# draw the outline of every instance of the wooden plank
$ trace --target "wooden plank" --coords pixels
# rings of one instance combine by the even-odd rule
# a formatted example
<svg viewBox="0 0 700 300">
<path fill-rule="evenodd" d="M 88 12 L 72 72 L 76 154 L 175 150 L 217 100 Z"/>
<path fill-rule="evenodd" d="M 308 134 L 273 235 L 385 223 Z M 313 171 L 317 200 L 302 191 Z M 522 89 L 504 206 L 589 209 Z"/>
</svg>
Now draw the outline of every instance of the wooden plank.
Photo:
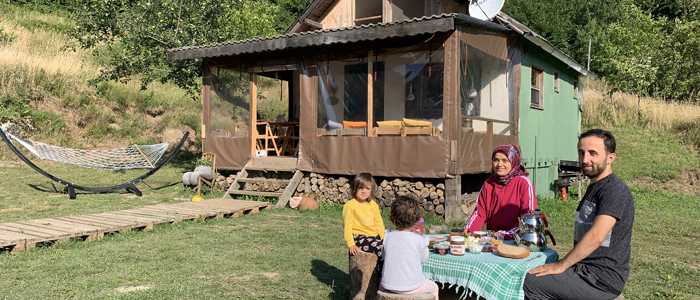
<svg viewBox="0 0 700 300">
<path fill-rule="evenodd" d="M 54 219 L 62 220 L 67 222 L 71 222 L 93 226 L 100 227 L 104 227 L 104 232 L 110 232 L 117 231 L 123 228 L 123 226 L 115 224 L 98 222 L 91 218 L 80 218 L 80 216 L 74 216 L 70 217 L 66 217 L 56 218 Z"/>
<path fill-rule="evenodd" d="M 463 220 L 463 214 L 460 201 L 461 199 L 461 176 L 457 176 L 454 178 L 449 178 L 445 179 L 445 222 L 454 222 Z"/>
<path fill-rule="evenodd" d="M 0 239 L 11 242 L 15 242 L 17 243 L 22 242 L 27 240 L 36 241 L 40 240 L 40 239 L 34 236 L 23 234 L 14 229 L 10 230 L 0 229 Z"/>
<path fill-rule="evenodd" d="M 239 179 L 246 178 L 248 175 L 246 168 L 250 166 L 254 160 L 250 159 L 236 177 L 229 188 L 224 195 L 223 198 L 227 198 L 230 199 L 231 197 L 229 193 L 234 190 L 238 190 L 240 188 L 240 184 L 238 182 Z"/>
<path fill-rule="evenodd" d="M 432 127 L 403 127 L 404 131 L 406 135 L 432 135 L 434 131 Z"/>
<path fill-rule="evenodd" d="M 175 212 L 171 210 L 161 209 L 149 207 L 146 207 L 139 209 L 145 213 L 159 214 L 169 219 L 169 221 L 174 223 L 195 218 L 199 215 L 194 213 L 180 214 Z"/>
<path fill-rule="evenodd" d="M 27 226 L 31 226 L 35 228 L 37 228 L 37 230 L 49 230 L 63 232 L 72 234 L 73 236 L 84 235 L 90 235 L 88 234 L 84 234 L 85 231 L 57 226 L 53 224 L 44 223 L 42 224 L 35 223 L 30 221 L 26 221 L 16 222 L 13 224 L 18 224 Z"/>
<path fill-rule="evenodd" d="M 104 230 L 104 228 L 97 226 L 93 226 L 77 223 L 56 219 L 36 219 L 30 220 L 24 222 L 38 224 L 42 225 L 49 224 L 49 226 L 68 229 L 74 230 L 87 233 L 97 233 Z"/>
<path fill-rule="evenodd" d="M 322 29 L 323 27 L 324 26 L 320 23 L 307 18 L 302 21 L 307 25 L 308 25 L 317 29 Z"/>
<path fill-rule="evenodd" d="M 280 197 L 275 207 L 276 208 L 280 209 L 285 207 L 290 199 L 292 195 L 295 191 L 300 182 L 303 177 L 303 173 L 301 171 L 297 170 L 293 176 L 289 183 Z"/>
<path fill-rule="evenodd" d="M 360 18 L 353 20 L 356 22 L 366 21 L 370 20 L 374 20 L 381 21 L 382 17 L 382 15 L 378 15 L 376 16 L 372 16 Z"/>
<path fill-rule="evenodd" d="M 143 228 L 143 230 L 148 230 L 152 229 L 155 222 L 152 220 L 136 217 L 132 217 L 127 215 L 111 213 L 103 213 L 98 215 L 102 218 L 104 218 L 109 220 L 122 221 L 128 225 L 123 229 L 139 228 Z"/>
<path fill-rule="evenodd" d="M 152 229 L 154 224 L 156 223 L 153 219 L 149 219 L 116 212 L 106 213 L 100 214 L 102 217 L 110 219 L 122 220 L 131 222 L 137 226 L 134 227 L 143 228 L 143 230 L 148 230 Z"/>
<path fill-rule="evenodd" d="M 134 210 L 122 211 L 118 213 L 126 213 L 134 215 L 147 217 L 152 218 L 161 222 L 173 222 L 178 221 L 183 219 L 182 215 L 178 215 L 161 211 L 154 210 L 138 209 L 132 209 Z"/>
<path fill-rule="evenodd" d="M 373 136 L 382 135 L 397 135 L 395 136 L 401 135 L 402 127 L 374 127 L 373 130 Z"/>
<path fill-rule="evenodd" d="M 56 238 L 63 237 L 73 236 L 76 232 L 63 229 L 63 230 L 56 228 L 54 229 L 45 227 L 39 227 L 34 224 L 25 224 L 18 222 L 14 223 L 6 223 L 0 224 L 0 228 L 3 228 L 13 230 L 21 230 L 25 234 L 51 238 L 56 237 Z"/>
<path fill-rule="evenodd" d="M 249 129 L 251 133 L 251 147 L 250 149 L 251 153 L 250 157 L 256 157 L 256 145 L 258 136 L 257 131 L 257 75 L 256 73 L 250 73 L 249 88 L 250 93 L 249 98 L 250 107 L 249 108 L 250 116 L 249 120 L 251 125 Z"/>
<path fill-rule="evenodd" d="M 282 195 L 282 193 L 276 192 L 268 192 L 248 191 L 242 191 L 238 190 L 240 191 L 235 191 L 231 194 L 235 195 L 239 195 L 256 196 L 274 197 L 278 197 Z"/>
<path fill-rule="evenodd" d="M 281 168 L 265 167 L 261 167 L 252 166 L 245 168 L 250 171 L 257 171 L 276 172 L 294 172 L 298 169 L 294 168 Z"/>
<path fill-rule="evenodd" d="M 154 224 L 164 223 L 169 221 L 168 217 L 152 214 L 145 212 L 140 213 L 129 210 L 130 211 L 119 211 L 111 212 L 111 214 L 123 216 L 126 218 L 135 218 L 138 220 L 145 222 L 150 222 Z"/>
<path fill-rule="evenodd" d="M 281 184 L 279 185 L 285 184 L 289 184 L 291 180 L 275 179 L 268 179 L 248 178 L 242 178 L 238 180 L 238 182 L 249 183 L 260 183 L 277 184 Z"/>
<path fill-rule="evenodd" d="M 194 212 L 177 211 L 178 207 L 161 205 L 163 206 L 149 206 L 140 208 L 141 210 L 157 212 L 173 215 L 173 217 L 187 218 L 191 217 L 195 217 L 199 214 Z"/>
<path fill-rule="evenodd" d="M 129 228 L 134 228 L 139 226 L 132 222 L 128 222 L 105 218 L 101 216 L 89 215 L 83 215 L 81 216 L 74 216 L 68 217 L 75 220 L 81 220 L 95 224 L 107 225 L 116 230 L 116 231 Z"/>
<path fill-rule="evenodd" d="M 207 208 L 199 207 L 188 207 L 180 206 L 178 207 L 174 207 L 170 209 L 172 209 L 176 212 L 182 214 L 194 215 L 194 218 L 201 216 L 206 216 L 204 217 L 213 216 L 214 216 L 220 213 L 219 212 Z"/>
<path fill-rule="evenodd" d="M 373 118 L 373 102 L 374 66 L 374 53 L 373 49 L 368 52 L 368 68 L 367 99 L 367 130 L 368 136 L 372 136 Z"/>
<path fill-rule="evenodd" d="M 0 229 L 11 231 L 13 230 L 19 233 L 27 235 L 38 237 L 43 241 L 57 240 L 58 239 L 73 236 L 73 233 L 70 233 L 53 230 L 36 228 L 36 227 L 21 224 L 13 223 L 6 223 L 4 224 L 0 224 Z"/>
<path fill-rule="evenodd" d="M 85 241 L 91 241 L 96 240 L 104 236 L 104 228 L 102 227 L 93 226 L 72 222 L 60 220 L 53 218 L 55 219 L 41 219 L 29 220 L 25 223 L 31 223 L 44 225 L 49 223 L 52 228 L 63 228 L 77 231 L 75 237 L 81 237 L 86 236 Z"/>
</svg>

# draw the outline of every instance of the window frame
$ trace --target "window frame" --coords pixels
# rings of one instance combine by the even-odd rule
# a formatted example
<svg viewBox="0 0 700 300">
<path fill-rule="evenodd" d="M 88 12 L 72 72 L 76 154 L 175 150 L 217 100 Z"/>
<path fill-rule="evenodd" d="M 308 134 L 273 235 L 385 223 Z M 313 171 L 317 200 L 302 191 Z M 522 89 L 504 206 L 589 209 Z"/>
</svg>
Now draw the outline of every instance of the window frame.
<svg viewBox="0 0 700 300">
<path fill-rule="evenodd" d="M 530 107 L 533 108 L 543 110 L 544 108 L 544 69 L 533 64 L 531 66 L 531 73 L 530 77 L 531 77 L 530 81 L 531 85 L 530 102 Z M 539 73 L 537 80 L 538 86 L 536 87 L 539 92 L 539 99 L 537 99 L 537 103 L 532 102 L 532 88 L 533 90 L 532 80 L 533 72 L 538 71 Z"/>
<path fill-rule="evenodd" d="M 553 82 L 553 87 L 555 92 L 558 93 L 560 92 L 559 85 L 559 78 L 560 80 L 559 72 L 555 70 L 554 71 L 553 76 L 554 84 Z"/>
</svg>

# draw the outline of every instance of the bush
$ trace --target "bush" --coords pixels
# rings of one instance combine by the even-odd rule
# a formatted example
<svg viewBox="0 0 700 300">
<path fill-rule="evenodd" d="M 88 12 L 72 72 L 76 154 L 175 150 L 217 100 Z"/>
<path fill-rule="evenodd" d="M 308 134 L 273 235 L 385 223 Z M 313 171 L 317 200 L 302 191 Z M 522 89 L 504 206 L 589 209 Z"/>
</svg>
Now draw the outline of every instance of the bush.
<svg viewBox="0 0 700 300">
<path fill-rule="evenodd" d="M 4 44 L 8 44 L 15 40 L 17 36 L 13 34 L 4 32 L 4 28 L 2 27 L 0 27 L 0 45 Z"/>
<path fill-rule="evenodd" d="M 682 134 L 692 143 L 697 147 L 700 147 L 700 117 L 696 119 L 691 121 L 680 122 L 674 126 L 674 129 Z"/>
</svg>

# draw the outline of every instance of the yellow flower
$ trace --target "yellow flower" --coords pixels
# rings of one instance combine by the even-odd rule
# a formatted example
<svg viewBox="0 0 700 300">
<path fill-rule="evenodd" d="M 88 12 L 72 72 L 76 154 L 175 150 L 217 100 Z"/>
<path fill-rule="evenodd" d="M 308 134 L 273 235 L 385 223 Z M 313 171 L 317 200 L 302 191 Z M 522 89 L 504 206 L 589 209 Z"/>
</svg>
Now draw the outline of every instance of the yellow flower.
<svg viewBox="0 0 700 300">
<path fill-rule="evenodd" d="M 672 276 L 667 276 L 667 280 L 668 278 L 670 281 L 671 277 Z"/>
</svg>

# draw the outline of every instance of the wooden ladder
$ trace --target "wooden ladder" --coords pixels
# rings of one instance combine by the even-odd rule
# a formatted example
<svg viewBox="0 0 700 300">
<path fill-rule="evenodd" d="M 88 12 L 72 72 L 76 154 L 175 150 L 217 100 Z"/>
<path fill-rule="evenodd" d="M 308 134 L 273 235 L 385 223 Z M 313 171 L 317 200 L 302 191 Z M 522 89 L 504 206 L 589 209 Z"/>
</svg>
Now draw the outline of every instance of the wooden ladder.
<svg viewBox="0 0 700 300">
<path fill-rule="evenodd" d="M 250 160 L 238 174 L 222 198 L 227 199 L 231 199 L 231 195 L 258 196 L 270 197 L 279 199 L 277 203 L 274 207 L 280 209 L 286 206 L 303 177 L 303 173 L 295 168 L 283 167 L 259 167 L 253 166 L 253 160 Z M 265 192 L 240 190 L 243 183 L 274 184 L 287 185 L 283 192 Z M 293 172 L 294 174 L 291 179 L 264 179 L 248 178 L 248 171 L 282 172 Z"/>
</svg>

